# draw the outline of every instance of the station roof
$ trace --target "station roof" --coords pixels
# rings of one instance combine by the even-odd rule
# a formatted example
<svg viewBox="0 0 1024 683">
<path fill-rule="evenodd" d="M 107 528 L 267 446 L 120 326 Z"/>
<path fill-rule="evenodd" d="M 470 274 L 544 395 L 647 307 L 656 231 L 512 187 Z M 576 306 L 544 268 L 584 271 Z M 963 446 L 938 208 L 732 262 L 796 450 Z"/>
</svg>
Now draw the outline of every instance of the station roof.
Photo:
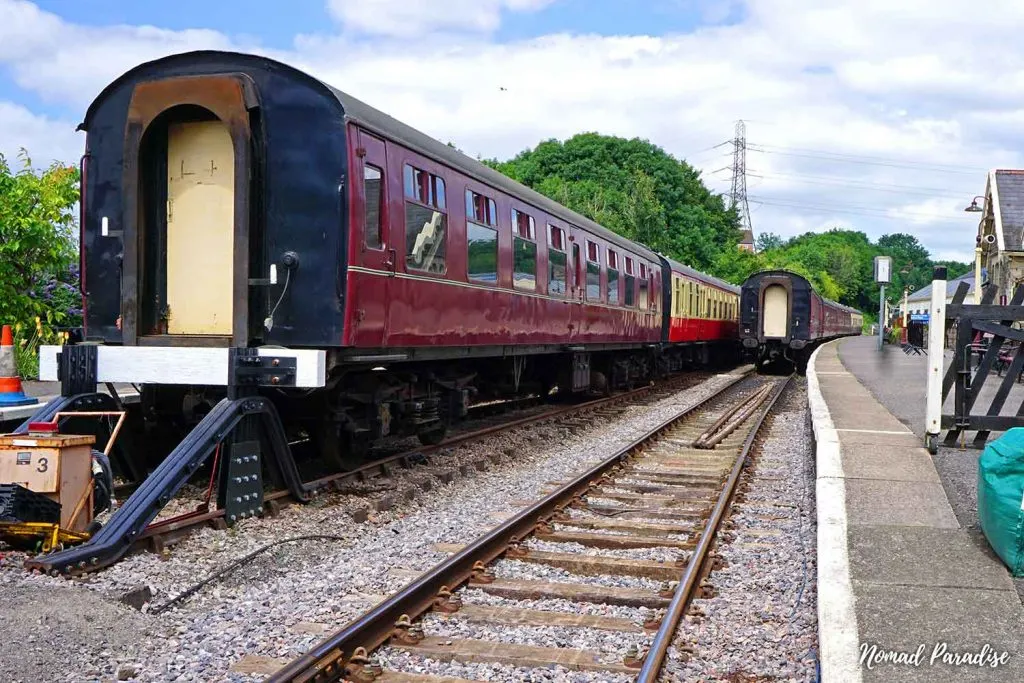
<svg viewBox="0 0 1024 683">
<path fill-rule="evenodd" d="M 969 286 L 968 295 L 974 292 L 974 273 L 973 270 L 952 280 L 947 280 L 946 287 L 946 299 L 951 298 L 959 286 L 961 282 L 967 282 Z M 930 301 L 932 289 L 932 285 L 930 284 L 921 289 L 910 294 L 907 298 L 908 302 Z M 984 282 L 987 276 L 987 272 L 984 268 L 982 271 L 982 281 Z"/>
<path fill-rule="evenodd" d="M 1024 252 L 1024 169 L 994 169 L 989 172 L 986 182 L 985 200 L 978 233 L 980 237 L 987 233 L 995 234 L 996 239 L 995 249 L 1001 252 Z"/>
</svg>

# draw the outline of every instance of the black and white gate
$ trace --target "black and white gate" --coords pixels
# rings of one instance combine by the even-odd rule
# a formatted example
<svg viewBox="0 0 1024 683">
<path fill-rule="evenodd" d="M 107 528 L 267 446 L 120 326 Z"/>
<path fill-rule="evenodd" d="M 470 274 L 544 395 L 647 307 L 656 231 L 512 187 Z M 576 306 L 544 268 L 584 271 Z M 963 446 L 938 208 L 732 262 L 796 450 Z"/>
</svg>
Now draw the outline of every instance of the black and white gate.
<svg viewBox="0 0 1024 683">
<path fill-rule="evenodd" d="M 1024 426 L 1024 399 L 1013 415 L 1001 415 L 1012 388 L 1024 368 L 1024 330 L 1013 326 L 1015 322 L 1024 320 L 1024 285 L 1018 286 L 1009 305 L 994 305 L 999 289 L 991 285 L 986 288 L 980 304 L 964 304 L 969 288 L 967 282 L 961 282 L 950 303 L 946 304 L 946 268 L 937 266 L 933 279 L 930 317 L 926 425 L 926 446 L 932 454 L 936 454 L 941 430 L 947 430 L 944 440 L 945 446 L 967 445 L 967 431 L 974 431 L 973 448 L 983 448 L 991 432 Z M 977 402 L 993 371 L 997 369 L 999 386 L 989 400 Z M 944 343 L 947 327 L 956 331 L 952 347 L 952 363 L 945 369 Z M 943 407 L 953 391 L 952 412 L 947 413 Z"/>
</svg>

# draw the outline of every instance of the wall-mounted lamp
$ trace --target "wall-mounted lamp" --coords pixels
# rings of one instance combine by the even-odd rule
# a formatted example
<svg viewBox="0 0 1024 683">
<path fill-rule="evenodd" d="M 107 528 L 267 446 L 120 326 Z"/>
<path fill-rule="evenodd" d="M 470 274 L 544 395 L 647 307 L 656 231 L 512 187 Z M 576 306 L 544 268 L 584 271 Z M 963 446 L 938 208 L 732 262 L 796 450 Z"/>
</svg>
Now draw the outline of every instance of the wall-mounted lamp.
<svg viewBox="0 0 1024 683">
<path fill-rule="evenodd" d="M 980 212 L 984 210 L 978 205 L 977 200 L 979 198 L 984 199 L 984 195 L 974 196 L 969 206 L 964 209 L 965 212 Z"/>
</svg>

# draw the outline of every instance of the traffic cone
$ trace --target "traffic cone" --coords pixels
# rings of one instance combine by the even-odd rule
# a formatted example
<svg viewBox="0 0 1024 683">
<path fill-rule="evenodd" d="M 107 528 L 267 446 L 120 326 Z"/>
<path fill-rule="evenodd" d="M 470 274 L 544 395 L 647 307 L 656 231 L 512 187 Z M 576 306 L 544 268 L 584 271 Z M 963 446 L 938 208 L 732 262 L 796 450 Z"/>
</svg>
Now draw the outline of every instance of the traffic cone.
<svg viewBox="0 0 1024 683">
<path fill-rule="evenodd" d="M 21 381 L 17 374 L 14 344 L 12 331 L 10 325 L 4 325 L 0 334 L 0 407 L 6 407 L 37 404 L 39 399 L 26 396 L 23 391 Z"/>
</svg>

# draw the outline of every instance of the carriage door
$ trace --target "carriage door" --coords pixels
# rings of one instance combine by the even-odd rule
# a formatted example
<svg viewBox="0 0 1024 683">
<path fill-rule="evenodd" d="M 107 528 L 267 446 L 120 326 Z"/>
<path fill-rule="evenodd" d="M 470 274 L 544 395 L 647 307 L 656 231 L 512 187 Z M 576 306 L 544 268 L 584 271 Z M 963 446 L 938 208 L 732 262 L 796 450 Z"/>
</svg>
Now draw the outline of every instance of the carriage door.
<svg viewBox="0 0 1024 683">
<path fill-rule="evenodd" d="M 762 318 L 762 332 L 763 338 L 784 338 L 788 337 L 789 319 L 789 302 L 786 288 L 778 284 L 771 284 L 764 291 L 764 300 Z"/>
<path fill-rule="evenodd" d="M 167 143 L 167 252 L 166 273 L 169 334 L 230 336 L 233 332 L 234 192 L 234 150 L 230 132 L 222 121 L 215 119 L 169 124 Z"/>
<path fill-rule="evenodd" d="M 389 248 L 388 211 L 386 173 L 386 147 L 384 141 L 363 131 L 358 131 L 356 159 L 353 170 L 354 182 L 351 238 L 358 241 L 358 262 L 362 269 L 350 271 L 349 277 L 356 279 L 350 283 L 349 290 L 355 301 L 353 308 L 356 312 L 353 342 L 356 346 L 381 345 L 384 338 L 391 276 L 395 273 L 395 250 Z"/>
</svg>

